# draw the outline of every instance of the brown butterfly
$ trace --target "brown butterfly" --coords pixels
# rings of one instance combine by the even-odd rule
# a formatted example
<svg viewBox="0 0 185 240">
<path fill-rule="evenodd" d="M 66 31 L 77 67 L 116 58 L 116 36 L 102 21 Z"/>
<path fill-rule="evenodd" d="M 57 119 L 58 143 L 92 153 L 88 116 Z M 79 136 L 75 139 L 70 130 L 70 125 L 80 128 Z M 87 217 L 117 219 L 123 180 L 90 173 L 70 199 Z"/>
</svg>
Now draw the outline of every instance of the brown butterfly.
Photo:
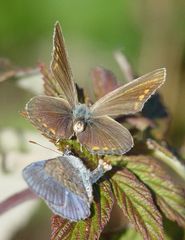
<svg viewBox="0 0 185 240">
<path fill-rule="evenodd" d="M 56 22 L 54 34 L 54 47 L 51 65 L 52 78 L 56 81 L 57 89 L 62 89 L 58 93 L 63 92 L 63 96 L 59 97 L 43 96 L 36 96 L 29 101 L 26 106 L 26 114 L 28 119 L 46 136 L 55 140 L 68 139 L 75 135 L 78 141 L 90 151 L 91 153 L 100 155 L 109 154 L 123 154 L 131 149 L 133 145 L 133 139 L 129 131 L 119 123 L 114 120 L 115 117 L 121 115 L 133 114 L 142 110 L 144 104 L 153 93 L 165 82 L 166 72 L 164 68 L 158 69 L 149 73 L 118 88 L 107 94 L 101 98 L 91 106 L 79 103 L 71 69 L 65 48 L 64 40 L 59 23 Z"/>
</svg>

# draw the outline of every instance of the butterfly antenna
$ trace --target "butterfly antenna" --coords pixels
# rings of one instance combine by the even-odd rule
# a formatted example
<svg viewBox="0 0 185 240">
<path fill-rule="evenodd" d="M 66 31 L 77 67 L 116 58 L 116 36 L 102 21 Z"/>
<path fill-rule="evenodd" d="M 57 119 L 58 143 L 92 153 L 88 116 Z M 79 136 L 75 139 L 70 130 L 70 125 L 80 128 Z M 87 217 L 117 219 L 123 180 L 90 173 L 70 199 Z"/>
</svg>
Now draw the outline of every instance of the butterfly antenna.
<svg viewBox="0 0 185 240">
<path fill-rule="evenodd" d="M 34 141 L 30 140 L 29 142 L 33 144 L 37 145 L 49 150 L 54 152 L 60 155 L 61 155 L 65 154 L 63 152 L 59 152 L 48 147 L 42 145 Z"/>
</svg>

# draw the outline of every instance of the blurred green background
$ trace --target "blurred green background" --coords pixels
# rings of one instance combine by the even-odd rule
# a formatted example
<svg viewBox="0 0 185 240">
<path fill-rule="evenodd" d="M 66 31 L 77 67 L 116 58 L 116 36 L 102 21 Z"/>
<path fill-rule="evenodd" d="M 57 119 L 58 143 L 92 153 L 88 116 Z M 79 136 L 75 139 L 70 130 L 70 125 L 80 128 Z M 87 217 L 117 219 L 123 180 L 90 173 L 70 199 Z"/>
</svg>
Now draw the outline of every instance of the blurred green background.
<svg viewBox="0 0 185 240">
<path fill-rule="evenodd" d="M 92 67 L 99 65 L 109 68 L 122 80 L 122 77 L 113 57 L 113 51 L 120 49 L 126 54 L 133 66 L 135 71 L 140 75 L 156 68 L 166 66 L 168 75 L 167 81 L 162 90 L 166 104 L 173 115 L 172 126 L 170 130 L 170 137 L 174 144 L 179 145 L 184 142 L 185 124 L 184 98 L 185 94 L 185 33 L 184 29 L 185 23 L 185 2 L 182 0 L 165 0 L 160 2 L 150 0 L 128 1 L 118 0 L 114 2 L 109 2 L 104 0 L 84 1 L 65 1 L 61 0 L 45 1 L 25 1 L 21 0 L 7 1 L 2 0 L 0 4 L 0 56 L 8 58 L 15 64 L 19 66 L 26 66 L 35 67 L 39 61 L 49 63 L 51 55 L 53 26 L 58 19 L 62 26 L 74 72 L 77 80 L 82 85 L 89 85 L 90 81 L 89 72 Z M 11 104 L 11 97 L 7 90 L 7 96 Z"/>
<path fill-rule="evenodd" d="M 86 87 L 88 92 L 91 94 L 91 83 L 89 74 L 91 69 L 98 65 L 103 66 L 113 71 L 120 81 L 124 81 L 121 72 L 113 56 L 114 50 L 121 50 L 126 54 L 134 69 L 134 71 L 140 75 L 158 68 L 163 67 L 167 67 L 167 80 L 161 91 L 167 107 L 172 115 L 171 126 L 168 134 L 168 138 L 172 145 L 179 147 L 184 155 L 185 149 L 185 48 L 185 0 L 165 0 L 161 1 L 149 0 L 141 0 L 135 1 L 125 0 L 109 1 L 101 0 L 87 1 L 53 0 L 27 1 L 19 0 L 9 1 L 0 0 L 0 57 L 6 58 L 10 59 L 13 64 L 22 67 L 36 67 L 39 62 L 44 62 L 49 64 L 51 57 L 53 27 L 56 20 L 60 21 L 66 41 L 74 74 L 77 82 Z M 1 111 L 0 124 L 0 131 L 4 128 L 31 128 L 29 124 L 19 116 L 18 111 L 22 109 L 26 102 L 32 94 L 19 88 L 12 79 L 4 82 L 0 83 L 0 107 Z"/>
</svg>

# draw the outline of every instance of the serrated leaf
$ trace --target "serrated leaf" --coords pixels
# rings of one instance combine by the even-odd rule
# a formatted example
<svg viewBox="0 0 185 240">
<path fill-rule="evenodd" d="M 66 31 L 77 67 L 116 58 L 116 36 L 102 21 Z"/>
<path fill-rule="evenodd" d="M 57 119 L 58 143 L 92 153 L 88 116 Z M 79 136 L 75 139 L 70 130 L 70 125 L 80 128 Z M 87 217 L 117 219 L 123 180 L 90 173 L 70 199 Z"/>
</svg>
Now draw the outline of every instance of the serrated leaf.
<svg viewBox="0 0 185 240">
<path fill-rule="evenodd" d="M 155 158 L 148 156 L 144 156 L 140 155 L 142 156 L 137 156 L 127 157 L 127 168 L 133 172 L 155 193 L 157 202 L 161 210 L 165 215 L 168 218 L 173 221 L 176 221 L 180 226 L 185 227 L 185 192 L 183 188 L 172 180 L 167 173 L 159 164 Z"/>
<path fill-rule="evenodd" d="M 64 239 L 68 239 L 67 237 L 69 236 L 70 232 L 74 229 L 75 223 L 73 223 L 65 219 L 64 219 L 57 215 L 53 215 L 55 216 L 52 216 L 51 221 L 51 228 L 52 232 L 51 236 L 51 240 L 57 240 Z"/>
<path fill-rule="evenodd" d="M 113 195 L 111 189 L 110 183 L 108 181 L 104 181 L 99 184 L 95 186 L 94 193 L 94 199 L 91 210 L 92 214 L 92 216 L 84 221 L 80 221 L 76 223 L 65 220 L 57 216 L 53 216 L 52 218 L 52 222 L 51 226 L 52 230 L 51 240 L 83 240 L 81 239 L 88 240 L 94 240 L 99 239 L 101 233 L 104 227 L 107 223 L 109 220 L 113 204 Z"/>
<path fill-rule="evenodd" d="M 155 206 L 151 195 L 149 190 L 145 186 L 145 185 L 138 180 L 133 173 L 131 173 L 128 169 L 124 168 L 121 170 L 117 171 L 111 179 L 112 185 L 116 200 L 117 200 L 118 204 L 123 211 L 124 215 L 127 217 L 131 224 L 133 224 L 137 231 L 139 231 L 145 240 L 160 240 L 164 239 L 163 234 L 162 220 L 161 216 L 159 212 Z"/>
</svg>

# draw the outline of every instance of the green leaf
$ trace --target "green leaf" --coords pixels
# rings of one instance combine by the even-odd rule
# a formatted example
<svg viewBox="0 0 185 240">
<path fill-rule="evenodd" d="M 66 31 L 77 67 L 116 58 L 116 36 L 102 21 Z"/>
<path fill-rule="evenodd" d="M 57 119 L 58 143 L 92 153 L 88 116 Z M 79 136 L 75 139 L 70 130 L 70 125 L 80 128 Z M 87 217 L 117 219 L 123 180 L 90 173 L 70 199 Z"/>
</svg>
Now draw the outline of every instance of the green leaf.
<svg viewBox="0 0 185 240">
<path fill-rule="evenodd" d="M 147 139 L 147 145 L 150 150 L 152 150 L 151 154 L 152 154 L 153 157 L 164 163 L 174 171 L 177 175 L 181 177 L 181 178 L 185 183 L 185 167 L 183 163 L 181 163 L 177 157 L 165 147 L 164 146 L 159 144 L 159 143 L 152 139 Z"/>
<path fill-rule="evenodd" d="M 75 156 L 80 158 L 84 162 L 87 167 L 93 170 L 97 165 L 99 160 L 98 156 L 96 155 L 91 154 L 87 149 L 80 144 L 77 140 L 67 139 L 62 139 L 62 140 L 56 143 L 57 147 L 60 151 L 66 151 L 64 150 L 69 149 Z"/>
<path fill-rule="evenodd" d="M 156 196 L 156 200 L 161 210 L 165 215 L 168 218 L 173 221 L 176 221 L 180 226 L 185 227 L 185 192 L 183 188 L 170 178 L 166 171 L 162 168 L 157 160 L 153 157 L 140 155 L 141 156 L 137 156 L 127 157 L 127 163 L 126 167 L 133 172 L 154 192 Z"/>
<path fill-rule="evenodd" d="M 123 211 L 124 215 L 127 217 L 131 224 L 133 224 L 137 231 L 141 233 L 141 234 L 145 240 L 160 240 L 164 239 L 163 234 L 162 220 L 161 216 L 159 212 L 155 206 L 149 190 L 145 186 L 145 185 L 138 180 L 133 173 L 131 173 L 128 169 L 124 168 L 116 172 L 111 179 L 113 190 L 118 204 Z"/>
<path fill-rule="evenodd" d="M 166 218 L 165 217 L 163 222 L 164 224 L 165 236 L 165 240 L 185 240 L 183 236 L 184 236 L 184 230 L 179 226 L 175 223 L 171 221 Z"/>
<path fill-rule="evenodd" d="M 118 236 L 113 237 L 112 240 L 141 240 L 143 239 L 139 233 L 137 232 L 132 228 L 128 228 L 127 230 L 122 233 L 117 235 Z"/>
<path fill-rule="evenodd" d="M 51 240 L 83 240 L 81 239 L 88 240 L 94 240 L 99 239 L 101 233 L 104 227 L 107 223 L 109 220 L 113 204 L 113 196 L 110 184 L 108 181 L 104 181 L 99 184 L 95 186 L 94 193 L 94 200 L 91 208 L 92 214 L 92 216 L 86 220 L 80 221 L 76 223 L 68 221 L 63 219 L 58 216 L 53 216 L 52 219 L 52 225 L 51 223 L 52 233 Z"/>
</svg>

